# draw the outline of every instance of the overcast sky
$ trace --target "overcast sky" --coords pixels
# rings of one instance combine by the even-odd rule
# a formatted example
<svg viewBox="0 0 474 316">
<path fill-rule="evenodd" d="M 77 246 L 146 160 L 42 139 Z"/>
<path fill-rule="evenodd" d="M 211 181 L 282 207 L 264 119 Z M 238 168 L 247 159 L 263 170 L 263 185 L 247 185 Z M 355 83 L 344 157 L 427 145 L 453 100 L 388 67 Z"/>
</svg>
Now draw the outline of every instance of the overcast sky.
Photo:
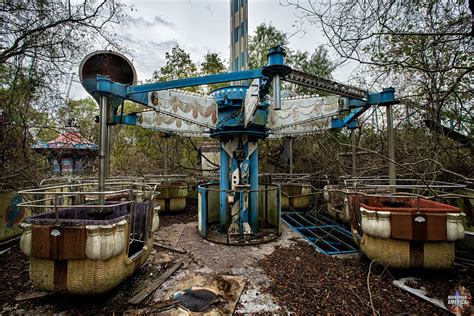
<svg viewBox="0 0 474 316">
<path fill-rule="evenodd" d="M 230 0 L 122 0 L 127 4 L 133 6 L 134 10 L 130 12 L 130 20 L 128 24 L 118 27 L 116 31 L 120 39 L 129 50 L 128 55 L 136 68 L 139 80 L 149 79 L 153 72 L 165 64 L 165 53 L 178 44 L 187 52 L 191 54 L 192 60 L 199 63 L 207 52 L 217 52 L 227 63 L 229 59 L 229 24 Z M 288 33 L 294 33 L 296 29 L 292 26 L 296 21 L 300 21 L 298 12 L 292 7 L 285 7 L 280 5 L 278 0 L 249 0 L 249 34 L 252 35 L 258 25 L 264 22 Z M 306 23 L 302 25 L 305 33 L 301 32 L 290 38 L 290 48 L 304 50 L 312 52 L 317 46 L 327 43 L 316 26 Z M 336 70 L 335 79 L 342 82 L 346 82 L 353 68 L 347 65 Z M 87 96 L 80 83 L 74 83 L 71 92 L 71 98 L 81 98 Z"/>
</svg>

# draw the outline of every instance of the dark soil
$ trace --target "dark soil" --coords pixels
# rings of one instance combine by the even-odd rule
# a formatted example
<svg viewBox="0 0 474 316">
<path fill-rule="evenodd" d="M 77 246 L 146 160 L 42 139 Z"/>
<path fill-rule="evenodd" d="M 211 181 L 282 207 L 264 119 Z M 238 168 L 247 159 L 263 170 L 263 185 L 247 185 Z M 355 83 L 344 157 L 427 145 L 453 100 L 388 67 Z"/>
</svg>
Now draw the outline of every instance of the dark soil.
<svg viewBox="0 0 474 316">
<path fill-rule="evenodd" d="M 31 293 L 35 291 L 29 279 L 28 272 L 29 265 L 27 257 L 23 254 L 18 246 L 13 246 L 8 253 L 0 256 L 0 314 L 17 313 L 52 314 L 64 312 L 75 315 L 82 315 L 86 314 L 90 315 L 103 314 L 122 313 L 127 310 L 137 308 L 135 305 L 128 304 L 128 300 L 139 292 L 167 268 L 159 264 L 155 264 L 152 255 L 148 261 L 138 269 L 136 273 L 123 282 L 117 287 L 106 294 L 91 296 L 69 295 L 62 295 L 52 294 L 44 297 L 16 302 L 15 297 L 19 294 Z"/>
<path fill-rule="evenodd" d="M 183 223 L 185 224 L 191 222 L 197 222 L 198 209 L 197 204 L 197 199 L 193 198 L 186 198 L 186 206 L 185 210 L 178 212 L 177 211 L 171 212 L 159 212 L 160 220 L 160 227 L 166 227 L 178 223 Z"/>
<path fill-rule="evenodd" d="M 429 298 L 435 298 L 442 301 L 447 305 L 447 297 L 454 295 L 456 288 L 462 286 L 466 288 L 472 296 L 474 292 L 474 268 L 463 267 L 455 265 L 449 269 L 441 271 L 418 270 L 412 271 L 393 271 L 393 273 L 397 278 L 408 276 L 414 277 L 415 281 L 410 282 L 410 284 L 405 284 L 413 288 L 423 288 Z M 472 312 L 474 313 L 474 308 Z"/>
<path fill-rule="evenodd" d="M 171 263 L 164 266 L 154 262 L 153 256 L 130 277 L 113 290 L 105 294 L 93 296 L 65 295 L 49 295 L 44 297 L 15 302 L 15 297 L 19 294 L 26 294 L 36 292 L 29 279 L 29 262 L 28 257 L 24 255 L 20 249 L 17 240 L 8 252 L 0 256 L 0 314 L 28 312 L 41 313 L 60 313 L 65 311 L 69 314 L 103 314 L 122 313 L 128 310 L 136 310 L 141 307 L 128 304 L 128 300 L 140 291 L 166 269 Z M 189 198 L 185 210 L 181 212 L 160 213 L 160 226 L 167 226 L 177 223 L 186 223 L 197 221 L 197 199 Z M 150 305 L 148 305 L 146 311 L 149 312 Z"/>
<path fill-rule="evenodd" d="M 272 286 L 267 289 L 287 311 L 303 315 L 319 313 L 355 313 L 372 314 L 367 283 L 367 276 L 369 269 L 370 262 L 366 257 L 341 259 L 324 255 L 315 251 L 312 246 L 302 241 L 298 242 L 289 248 L 278 248 L 270 255 L 259 262 L 261 266 L 272 281 Z M 444 311 L 400 289 L 393 285 L 393 273 L 374 263 L 371 268 L 370 281 L 370 288 L 374 309 L 381 314 L 415 313 L 420 314 L 446 314 Z M 422 278 L 420 286 L 424 286 L 442 300 L 452 293 L 453 285 L 460 283 L 474 294 L 474 286 L 472 273 L 459 268 L 453 268 L 447 271 L 418 272 Z M 404 271 L 403 274 L 413 275 L 413 271 Z M 402 276 L 400 272 L 392 271 Z"/>
<path fill-rule="evenodd" d="M 20 249 L 17 242 L 15 246 L 10 247 L 8 251 L 0 256 L 0 306 L 2 306 L 6 303 L 12 303 L 14 297 L 21 291 L 32 291 L 32 286 L 29 280 L 29 262 L 28 257 L 23 254 Z"/>
<path fill-rule="evenodd" d="M 322 313 L 345 313 L 372 314 L 366 278 L 369 270 L 370 261 L 364 257 L 342 259 L 319 254 L 311 245 L 298 239 L 290 248 L 279 247 L 271 254 L 259 261 L 259 265 L 273 282 L 267 290 L 285 311 L 302 315 Z M 166 265 L 155 261 L 153 254 L 145 264 L 132 276 L 107 294 L 96 296 L 88 296 L 54 295 L 16 302 L 15 297 L 19 294 L 31 293 L 35 291 L 29 280 L 28 271 L 29 267 L 28 259 L 20 250 L 17 242 L 8 252 L 0 255 L 0 314 L 19 313 L 38 313 L 45 314 L 62 313 L 82 315 L 122 313 L 129 311 L 133 314 L 149 314 L 157 311 L 158 305 L 150 302 L 150 299 L 137 306 L 127 304 L 128 300 L 140 291 L 173 263 L 169 261 Z M 370 286 L 374 309 L 381 314 L 445 314 L 445 312 L 418 298 L 399 289 L 392 284 L 394 278 L 409 276 L 417 277 L 416 281 L 408 284 L 416 288 L 425 288 L 429 295 L 445 301 L 448 295 L 453 295 L 454 286 L 461 284 L 474 295 L 474 272 L 470 269 L 457 266 L 445 271 L 407 271 L 387 270 L 375 263 L 371 267 Z M 188 223 L 197 220 L 197 199 L 188 199 L 186 211 L 160 215 L 160 226 L 168 226 L 177 223 Z"/>
</svg>

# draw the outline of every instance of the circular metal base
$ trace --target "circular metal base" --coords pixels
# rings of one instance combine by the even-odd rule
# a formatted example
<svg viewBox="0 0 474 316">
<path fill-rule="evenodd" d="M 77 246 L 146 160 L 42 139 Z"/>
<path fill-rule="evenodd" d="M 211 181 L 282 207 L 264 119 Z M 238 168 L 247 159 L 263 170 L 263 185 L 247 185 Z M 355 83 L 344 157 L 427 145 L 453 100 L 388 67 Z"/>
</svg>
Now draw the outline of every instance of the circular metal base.
<svg viewBox="0 0 474 316">
<path fill-rule="evenodd" d="M 259 129 L 255 128 L 255 129 L 250 128 L 244 129 L 240 129 L 236 128 L 238 129 L 224 130 L 217 130 L 211 133 L 210 137 L 215 138 L 216 138 L 222 141 L 223 140 L 230 139 L 236 136 L 237 135 L 247 135 L 256 139 L 264 139 L 268 137 L 268 133 L 264 130 Z"/>
<path fill-rule="evenodd" d="M 238 234 L 229 234 L 221 233 L 219 230 L 220 224 L 212 224 L 207 227 L 207 234 L 205 238 L 208 241 L 226 245 L 241 246 L 253 245 L 260 244 L 268 242 L 273 241 L 279 238 L 281 234 L 276 228 L 271 228 L 261 229 L 260 232 L 253 234 L 248 234 L 241 236 Z"/>
</svg>

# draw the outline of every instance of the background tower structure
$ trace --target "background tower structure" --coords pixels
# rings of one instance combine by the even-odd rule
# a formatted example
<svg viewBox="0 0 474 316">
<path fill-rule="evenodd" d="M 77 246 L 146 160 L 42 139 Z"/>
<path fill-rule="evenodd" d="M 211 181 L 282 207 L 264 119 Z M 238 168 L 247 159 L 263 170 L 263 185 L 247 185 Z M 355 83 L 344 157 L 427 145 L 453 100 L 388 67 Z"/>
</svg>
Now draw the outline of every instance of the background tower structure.
<svg viewBox="0 0 474 316">
<path fill-rule="evenodd" d="M 285 52 L 280 45 L 269 50 L 267 64 L 255 69 L 248 69 L 248 0 L 230 0 L 231 26 L 231 72 L 137 85 L 134 67 L 126 57 L 112 52 L 99 51 L 86 56 L 80 67 L 80 76 L 83 86 L 100 103 L 103 113 L 100 119 L 102 126 L 101 145 L 108 144 L 107 129 L 103 126 L 109 123 L 106 107 L 110 106 L 114 124 L 136 125 L 158 131 L 181 135 L 214 138 L 220 143 L 214 151 L 220 158 L 219 182 L 212 182 L 198 186 L 198 229 L 204 239 L 229 244 L 249 244 L 277 238 L 281 233 L 281 189 L 279 185 L 259 183 L 258 150 L 259 141 L 268 137 L 287 137 L 314 133 L 326 129 L 352 127 L 359 116 L 373 105 L 384 105 L 396 103 L 393 87 L 385 89 L 380 93 L 373 93 L 292 69 L 285 65 Z M 291 100 L 281 100 L 281 80 L 335 94 L 325 97 L 314 97 Z M 223 86 L 211 92 L 209 96 L 196 95 L 173 90 L 188 87 L 217 83 L 235 83 L 230 86 Z M 117 110 L 125 99 L 147 106 L 150 110 L 124 114 Z M 99 178 L 99 189 L 105 178 L 106 159 L 101 159 Z M 99 156 L 106 158 L 107 152 Z"/>
<path fill-rule="evenodd" d="M 53 140 L 46 142 L 40 141 L 32 145 L 32 149 L 36 152 L 46 156 L 51 167 L 50 172 L 54 175 L 64 175 L 83 174 L 88 172 L 90 166 L 97 155 L 98 154 L 99 146 L 91 142 L 82 136 L 74 119 L 69 119 L 65 127 L 66 131 Z"/>
<path fill-rule="evenodd" d="M 230 0 L 230 67 L 231 71 L 239 71 L 248 69 L 248 0 Z"/>
</svg>

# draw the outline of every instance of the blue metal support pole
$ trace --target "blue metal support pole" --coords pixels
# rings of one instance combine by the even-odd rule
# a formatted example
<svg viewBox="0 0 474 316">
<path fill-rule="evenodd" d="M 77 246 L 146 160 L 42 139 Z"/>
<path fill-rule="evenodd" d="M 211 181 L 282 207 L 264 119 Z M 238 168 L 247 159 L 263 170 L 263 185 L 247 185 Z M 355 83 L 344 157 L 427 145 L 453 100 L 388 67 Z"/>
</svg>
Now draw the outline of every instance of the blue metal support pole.
<svg viewBox="0 0 474 316">
<path fill-rule="evenodd" d="M 226 231 L 227 227 L 227 190 L 229 190 L 229 159 L 228 155 L 224 149 L 221 142 L 220 155 L 220 214 L 220 221 L 221 231 Z"/>
<path fill-rule="evenodd" d="M 258 232 L 258 190 L 259 186 L 258 177 L 258 142 L 254 151 L 250 156 L 250 191 L 251 189 L 250 198 L 250 225 L 254 233 Z"/>
</svg>

